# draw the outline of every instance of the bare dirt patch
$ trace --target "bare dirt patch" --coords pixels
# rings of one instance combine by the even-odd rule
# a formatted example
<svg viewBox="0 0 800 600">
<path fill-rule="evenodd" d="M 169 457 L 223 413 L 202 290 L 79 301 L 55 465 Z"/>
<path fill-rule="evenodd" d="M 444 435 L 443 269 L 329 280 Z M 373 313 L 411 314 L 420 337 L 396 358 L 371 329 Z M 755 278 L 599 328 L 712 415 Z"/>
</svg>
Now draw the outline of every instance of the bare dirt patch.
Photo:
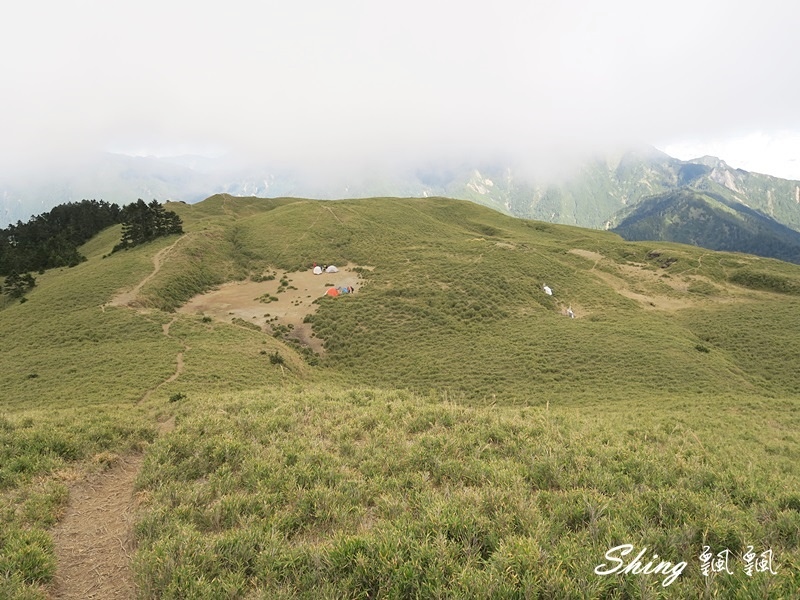
<svg viewBox="0 0 800 600">
<path fill-rule="evenodd" d="M 163 420 L 158 422 L 158 431 L 159 435 L 165 435 L 174 431 L 175 427 L 175 416 L 171 416 Z"/>
<path fill-rule="evenodd" d="M 55 599 L 94 599 L 133 598 L 136 592 L 129 564 L 134 548 L 132 528 L 134 506 L 133 485 L 143 459 L 140 454 L 122 459 L 107 472 L 94 476 L 73 487 L 65 514 L 52 533 L 59 564 L 51 587 Z"/>
<path fill-rule="evenodd" d="M 289 273 L 275 269 L 275 280 L 259 282 L 249 281 L 227 283 L 214 290 L 194 297 L 177 311 L 181 313 L 206 316 L 229 323 L 239 318 L 258 326 L 267 333 L 276 325 L 292 326 L 292 336 L 318 353 L 322 351 L 321 341 L 312 337 L 310 325 L 303 323 L 304 317 L 315 312 L 318 305 L 313 302 L 324 295 L 330 287 L 352 287 L 358 292 L 363 283 L 358 272 L 353 271 L 355 265 L 350 264 L 339 268 L 339 272 L 314 275 L 311 270 Z M 281 279 L 288 280 L 288 286 L 281 286 Z"/>
<path fill-rule="evenodd" d="M 605 258 L 602 254 L 595 252 L 587 250 L 581 249 L 572 249 L 568 252 L 580 256 L 589 260 L 599 261 Z"/>
<path fill-rule="evenodd" d="M 512 244 L 513 243 L 501 242 L 497 242 L 496 241 L 495 246 L 506 249 L 510 249 L 512 250 L 516 249 L 516 245 Z"/>
<path fill-rule="evenodd" d="M 687 298 L 680 298 L 655 294 L 639 293 L 629 288 L 629 284 L 625 279 L 600 270 L 594 270 L 592 274 L 606 283 L 619 294 L 630 299 L 637 301 L 646 309 L 667 310 L 677 310 L 698 305 L 698 301 Z"/>
<path fill-rule="evenodd" d="M 677 276 L 666 277 L 663 270 L 650 268 L 648 264 L 636 263 L 620 264 L 608 259 L 602 254 L 582 249 L 571 249 L 569 252 L 595 262 L 589 272 L 615 290 L 618 294 L 638 302 L 646 309 L 671 311 L 684 309 L 712 302 L 718 303 L 739 301 L 743 299 L 729 286 L 711 282 L 708 278 L 696 274 L 690 275 L 685 273 Z M 725 289 L 726 295 L 702 297 L 690 296 L 688 290 L 692 283 L 707 283 Z M 670 295 L 658 292 L 659 287 L 666 290 Z M 600 264 L 605 270 L 597 268 Z M 672 291 L 677 292 L 673 296 Z"/>
</svg>

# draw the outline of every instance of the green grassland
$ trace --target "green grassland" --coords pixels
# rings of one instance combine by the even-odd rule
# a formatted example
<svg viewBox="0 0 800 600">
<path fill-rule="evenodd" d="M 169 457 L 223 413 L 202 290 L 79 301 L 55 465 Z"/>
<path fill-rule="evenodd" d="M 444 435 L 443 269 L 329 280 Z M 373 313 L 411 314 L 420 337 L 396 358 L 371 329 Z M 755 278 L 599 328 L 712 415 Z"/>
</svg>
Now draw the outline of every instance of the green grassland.
<svg viewBox="0 0 800 600">
<path fill-rule="evenodd" d="M 738 592 L 788 597 L 800 582 L 796 569 L 800 531 L 796 431 L 800 416 L 792 402 L 678 401 L 671 406 L 624 399 L 610 407 L 468 407 L 436 397 L 364 388 L 338 392 L 311 388 L 290 395 L 273 391 L 208 395 L 180 409 L 181 431 L 153 445 L 138 484 L 150 497 L 138 526 L 137 571 L 144 597 L 309 597 L 535 597 L 558 598 L 695 597 L 703 582 L 694 556 L 706 544 L 740 553 L 750 544 L 767 545 L 781 558 L 780 577 L 748 579 L 743 573 L 716 579 L 711 587 L 723 598 Z M 660 586 L 661 578 L 601 578 L 592 573 L 607 549 L 627 541 L 651 548 L 676 563 L 682 557 L 694 563 L 671 587 Z M 779 422 L 743 429 L 741 420 L 758 421 L 767 412 Z"/>
<path fill-rule="evenodd" d="M 142 598 L 675 598 L 694 597 L 791 598 L 800 587 L 800 383 L 794 370 L 800 359 L 800 266 L 667 243 L 627 243 L 611 233 L 514 219 L 467 202 L 439 199 L 376 199 L 328 202 L 215 196 L 197 205 L 170 204 L 183 220 L 186 233 L 109 256 L 120 230 L 111 227 L 83 247 L 86 263 L 40 275 L 26 302 L 0 307 L 0 598 L 45 598 L 56 564 L 49 532 L 66 505 L 69 479 L 113 467 L 115 456 L 144 451 L 145 463 L 136 485 L 141 504 L 136 529 L 135 577 Z M 363 278 L 354 295 L 323 299 L 309 320 L 326 351 L 312 359 L 280 340 L 252 329 L 171 312 L 197 293 L 228 281 L 260 276 L 271 269 L 305 270 L 314 262 L 361 265 Z M 688 567 L 672 585 L 662 587 L 663 575 L 595 575 L 608 548 L 627 543 Z M 776 574 L 701 576 L 698 557 L 704 545 L 741 555 L 749 546 L 774 552 Z M 153 270 L 153 255 L 175 243 L 158 273 L 140 290 L 140 310 L 108 305 L 117 292 L 132 288 Z M 156 424 L 173 414 L 176 430 L 159 437 Z"/>
</svg>

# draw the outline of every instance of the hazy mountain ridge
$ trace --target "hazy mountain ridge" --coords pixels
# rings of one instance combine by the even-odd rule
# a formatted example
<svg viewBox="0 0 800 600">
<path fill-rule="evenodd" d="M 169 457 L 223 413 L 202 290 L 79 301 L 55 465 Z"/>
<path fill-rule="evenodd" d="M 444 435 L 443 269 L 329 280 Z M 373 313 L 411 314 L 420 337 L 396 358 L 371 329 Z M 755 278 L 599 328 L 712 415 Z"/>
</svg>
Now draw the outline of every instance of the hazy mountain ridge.
<svg viewBox="0 0 800 600">
<path fill-rule="evenodd" d="M 104 200 L 111 203 L 127 204 L 141 198 L 147 200 L 182 200 L 188 202 L 197 202 L 208 196 L 207 191 L 213 182 L 207 173 L 168 160 L 149 157 L 134 157 L 105 153 L 93 157 L 70 169 L 54 171 L 47 176 L 29 174 L 0 180 L 0 227 L 19 221 L 27 221 L 32 215 L 44 213 L 57 205 L 89 199 Z"/>
<path fill-rule="evenodd" d="M 342 172 L 332 172 L 322 178 L 301 170 L 263 165 L 247 167 L 228 165 L 225 160 L 191 156 L 163 158 L 103 154 L 81 167 L 65 173 L 54 173 L 48 178 L 0 181 L 0 225 L 27 219 L 33 214 L 42 212 L 57 204 L 89 198 L 119 203 L 133 202 L 136 198 L 196 202 L 217 192 L 239 196 L 345 198 L 384 196 L 411 197 L 443 196 L 469 200 L 514 216 L 593 228 L 612 228 L 620 221 L 618 213 L 650 196 L 684 187 L 717 194 L 763 213 L 791 228 L 800 231 L 800 182 L 735 169 L 713 156 L 687 161 L 678 160 L 648 146 L 617 155 L 588 160 L 555 176 L 535 174 L 505 162 L 483 163 L 447 162 L 384 170 L 358 176 Z"/>
<path fill-rule="evenodd" d="M 631 209 L 613 231 L 628 240 L 649 240 L 668 241 L 695 245 L 713 250 L 742 252 L 800 263 L 800 234 L 763 214 L 713 192 L 704 193 L 687 188 L 666 192 L 646 199 Z"/>
</svg>

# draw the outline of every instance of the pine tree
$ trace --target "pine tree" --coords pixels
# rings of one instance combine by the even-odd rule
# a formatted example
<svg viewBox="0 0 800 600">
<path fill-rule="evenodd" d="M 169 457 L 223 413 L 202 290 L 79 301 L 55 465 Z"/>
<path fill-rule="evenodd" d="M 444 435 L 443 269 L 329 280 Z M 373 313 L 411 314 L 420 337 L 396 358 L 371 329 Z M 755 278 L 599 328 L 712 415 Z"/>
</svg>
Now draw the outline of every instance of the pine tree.
<svg viewBox="0 0 800 600">
<path fill-rule="evenodd" d="M 31 289 L 35 286 L 35 279 L 30 272 L 23 275 L 14 272 L 5 278 L 5 279 L 3 288 L 6 294 L 12 298 L 20 298 Z"/>
<path fill-rule="evenodd" d="M 120 209 L 117 205 L 95 200 L 83 200 L 78 203 L 69 203 L 56 206 L 47 213 L 32 217 L 27 223 L 19 222 L 4 229 L 0 229 L 0 275 L 8 275 L 14 272 L 39 271 L 53 267 L 74 266 L 86 259 L 78 253 L 78 247 L 102 230 L 120 221 Z"/>
<path fill-rule="evenodd" d="M 183 233 L 182 222 L 177 214 L 171 211 L 166 211 L 163 206 L 154 199 L 150 204 L 146 204 L 141 198 L 136 202 L 122 208 L 121 215 L 123 226 L 121 242 L 114 247 L 113 252 L 148 242 L 158 237 L 178 233 Z"/>
</svg>

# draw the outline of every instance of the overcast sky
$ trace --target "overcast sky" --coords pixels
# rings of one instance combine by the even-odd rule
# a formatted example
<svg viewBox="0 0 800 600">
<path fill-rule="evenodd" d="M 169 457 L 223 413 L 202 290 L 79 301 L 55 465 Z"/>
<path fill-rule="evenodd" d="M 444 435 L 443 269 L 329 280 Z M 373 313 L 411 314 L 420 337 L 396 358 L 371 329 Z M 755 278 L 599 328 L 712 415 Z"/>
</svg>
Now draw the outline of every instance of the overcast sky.
<svg viewBox="0 0 800 600">
<path fill-rule="evenodd" d="M 5 6 L 0 24 L 0 173 L 37 161 L 97 150 L 159 155 L 195 153 L 334 168 L 453 156 L 511 156 L 527 162 L 644 142 L 683 158 L 711 151 L 735 166 L 800 180 L 800 53 L 797 49 L 800 4 L 792 0 L 676 0 L 656 3 L 643 0 L 499 0 L 487 1 L 273 0 L 224 2 L 32 0 Z"/>
</svg>

